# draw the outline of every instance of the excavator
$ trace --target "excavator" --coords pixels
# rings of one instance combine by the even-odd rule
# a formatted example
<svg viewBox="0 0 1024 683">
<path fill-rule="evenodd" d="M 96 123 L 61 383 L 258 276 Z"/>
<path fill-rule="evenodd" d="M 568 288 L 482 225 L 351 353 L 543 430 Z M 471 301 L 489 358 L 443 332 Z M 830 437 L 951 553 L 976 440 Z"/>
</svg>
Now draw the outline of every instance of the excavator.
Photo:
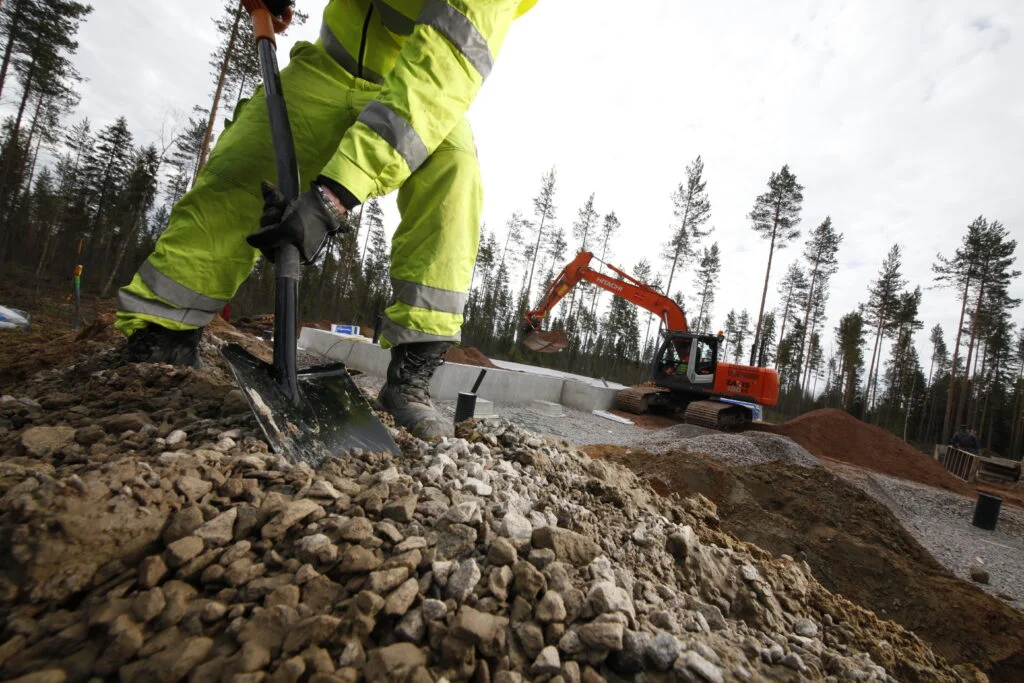
<svg viewBox="0 0 1024 683">
<path fill-rule="evenodd" d="M 612 265 L 604 263 L 617 277 L 606 275 L 591 267 L 591 262 L 597 260 L 591 252 L 583 251 L 559 273 L 545 292 L 537 308 L 526 313 L 526 321 L 521 330 L 521 340 L 524 346 L 537 352 L 554 353 L 568 347 L 568 337 L 563 330 L 543 331 L 542 321 L 566 295 L 581 281 L 589 282 L 655 314 L 662 321 L 661 342 L 653 360 L 651 381 L 644 386 L 630 387 L 619 392 L 616 403 L 620 409 L 636 414 L 644 414 L 655 408 L 682 414 L 685 422 L 719 430 L 740 428 L 752 421 L 753 411 L 746 403 L 771 407 L 777 404 L 779 385 L 778 375 L 774 370 L 728 363 L 718 360 L 724 335 L 699 334 L 689 330 L 684 311 L 674 300 Z"/>
</svg>

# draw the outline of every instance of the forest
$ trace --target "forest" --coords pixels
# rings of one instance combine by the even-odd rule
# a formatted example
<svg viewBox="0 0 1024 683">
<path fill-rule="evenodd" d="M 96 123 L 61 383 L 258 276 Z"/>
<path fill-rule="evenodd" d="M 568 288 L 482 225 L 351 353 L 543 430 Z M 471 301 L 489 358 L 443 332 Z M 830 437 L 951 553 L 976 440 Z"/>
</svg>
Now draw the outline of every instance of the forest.
<svg viewBox="0 0 1024 683">
<path fill-rule="evenodd" d="M 600 210 L 593 194 L 580 207 L 559 206 L 557 167 L 541 172 L 536 193 L 499 228 L 483 228 L 462 340 L 494 357 L 518 360 L 630 384 L 645 381 L 658 341 L 659 321 L 622 299 L 589 285 L 578 286 L 557 308 L 548 324 L 567 331 L 571 346 L 558 355 L 535 355 L 516 345 L 523 316 L 571 257 L 586 249 L 673 297 L 685 310 L 692 330 L 724 333 L 723 360 L 774 368 L 779 373 L 783 395 L 771 419 L 788 418 L 818 407 L 840 408 L 922 446 L 946 441 L 961 423 L 977 429 L 985 449 L 1020 460 L 1024 446 L 1024 326 L 1011 288 L 1017 280 L 1015 231 L 983 213 L 963 227 L 958 245 L 935 257 L 930 280 L 912 283 L 904 276 L 901 245 L 892 244 L 854 311 L 829 310 L 831 280 L 841 267 L 844 234 L 828 217 L 812 227 L 801 227 L 803 188 L 794 170 L 784 163 L 766 179 L 763 193 L 753 198 L 748 218 L 754 235 L 762 240 L 766 265 L 760 299 L 747 308 L 726 310 L 715 300 L 722 266 L 721 249 L 709 227 L 712 211 L 702 158 L 695 156 L 669 198 L 675 221 L 664 229 L 657 259 L 622 265 L 612 257 L 625 232 L 614 210 Z M 169 122 L 158 139 L 137 139 L 128 120 L 91 121 L 78 115 L 83 80 L 75 65 L 78 30 L 94 8 L 76 0 L 6 0 L 0 9 L 0 98 L 7 113 L 0 132 L 0 281 L 25 285 L 35 297 L 65 295 L 77 264 L 83 266 L 82 295 L 111 301 L 149 253 L 167 223 L 170 209 L 189 189 L 216 139 L 222 117 L 246 99 L 260 80 L 250 29 L 239 2 L 228 0 L 214 23 L 220 42 L 210 56 L 210 100 L 196 104 L 187 120 Z M 378 198 L 372 198 L 349 216 L 349 229 L 332 242 L 318 263 L 306 270 L 301 289 L 302 320 L 352 322 L 371 328 L 390 300 L 388 227 Z M 272 307 L 273 270 L 262 259 L 232 302 L 233 317 L 266 314 Z M 959 311 L 956 329 L 925 328 L 919 314 L 923 290 L 935 290 Z M 777 250 L 789 246 L 801 256 L 784 270 L 771 268 Z"/>
</svg>

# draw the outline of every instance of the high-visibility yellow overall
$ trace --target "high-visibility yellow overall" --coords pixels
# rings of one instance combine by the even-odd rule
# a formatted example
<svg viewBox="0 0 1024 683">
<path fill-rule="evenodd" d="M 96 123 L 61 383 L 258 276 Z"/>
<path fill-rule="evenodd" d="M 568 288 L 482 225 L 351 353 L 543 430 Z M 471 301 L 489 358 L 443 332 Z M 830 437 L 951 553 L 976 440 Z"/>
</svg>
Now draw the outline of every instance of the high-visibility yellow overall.
<svg viewBox="0 0 1024 683">
<path fill-rule="evenodd" d="M 321 174 L 341 185 L 356 203 L 397 189 L 401 221 L 392 241 L 391 273 L 395 302 L 388 308 L 381 338 L 384 347 L 415 342 L 460 341 L 463 312 L 478 244 L 483 192 L 472 134 L 464 115 L 490 71 L 512 20 L 534 6 L 536 0 L 331 0 L 324 12 L 319 41 L 297 43 L 281 75 L 303 183 Z M 117 328 L 128 335 L 152 322 L 176 330 L 199 328 L 211 321 L 250 273 L 259 253 L 244 240 L 257 227 L 263 204 L 259 181 L 276 177 L 263 91 L 259 88 L 225 129 L 193 187 L 172 209 L 169 225 L 128 286 L 120 289 Z"/>
</svg>

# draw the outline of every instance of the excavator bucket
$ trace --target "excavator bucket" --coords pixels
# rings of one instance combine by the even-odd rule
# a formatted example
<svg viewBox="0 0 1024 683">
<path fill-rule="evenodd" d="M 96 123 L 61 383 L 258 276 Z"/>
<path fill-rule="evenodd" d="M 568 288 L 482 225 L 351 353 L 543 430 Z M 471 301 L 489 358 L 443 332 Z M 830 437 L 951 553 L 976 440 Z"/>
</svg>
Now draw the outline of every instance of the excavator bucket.
<svg viewBox="0 0 1024 683">
<path fill-rule="evenodd" d="M 568 336 L 564 330 L 559 330 L 545 331 L 535 330 L 525 335 L 522 343 L 527 348 L 537 352 L 550 353 L 561 351 L 569 346 Z"/>
</svg>

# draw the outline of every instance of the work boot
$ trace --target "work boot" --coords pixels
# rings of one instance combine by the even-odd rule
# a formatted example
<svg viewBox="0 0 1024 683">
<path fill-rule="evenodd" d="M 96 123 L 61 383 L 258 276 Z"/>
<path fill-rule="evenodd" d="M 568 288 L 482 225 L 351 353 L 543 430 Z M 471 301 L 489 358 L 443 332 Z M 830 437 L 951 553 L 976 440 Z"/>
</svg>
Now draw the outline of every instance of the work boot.
<svg viewBox="0 0 1024 683">
<path fill-rule="evenodd" d="M 130 335 L 127 342 L 127 357 L 129 362 L 142 362 L 161 363 L 198 368 L 202 366 L 199 350 L 199 344 L 203 328 L 181 331 L 171 330 L 155 324 L 150 324 Z"/>
<path fill-rule="evenodd" d="M 423 440 L 429 440 L 445 436 L 453 436 L 453 425 L 439 413 L 431 403 L 429 395 L 429 383 L 434 371 L 443 363 L 443 356 L 449 344 L 445 342 L 424 342 L 392 347 L 392 358 L 387 371 L 387 382 L 380 392 L 379 399 L 384 409 L 392 414 L 397 424 L 405 428 L 413 435 Z"/>
</svg>

